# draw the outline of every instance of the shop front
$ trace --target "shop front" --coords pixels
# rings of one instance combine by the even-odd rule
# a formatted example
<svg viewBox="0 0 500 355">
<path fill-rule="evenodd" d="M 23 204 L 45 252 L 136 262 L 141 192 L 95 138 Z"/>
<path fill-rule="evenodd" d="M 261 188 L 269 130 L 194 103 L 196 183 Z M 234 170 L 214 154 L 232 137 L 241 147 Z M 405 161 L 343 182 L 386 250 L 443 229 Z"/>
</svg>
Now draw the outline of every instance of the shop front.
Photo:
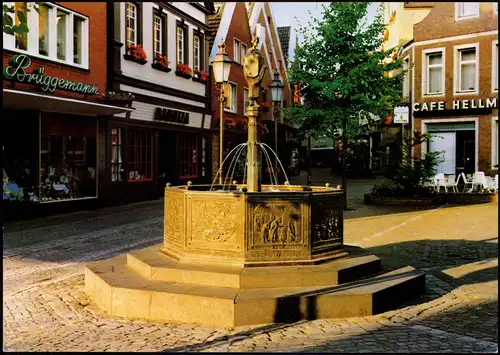
<svg viewBox="0 0 500 355">
<path fill-rule="evenodd" d="M 109 115 L 130 109 L 81 100 L 65 98 L 41 93 L 9 89 L 4 89 L 3 102 L 4 106 L 2 119 L 4 136 L 2 150 L 3 180 L 3 202 L 6 219 L 11 220 L 36 217 L 97 206 L 102 188 L 100 180 L 100 171 L 105 170 L 100 154 L 100 146 L 105 143 L 105 138 L 100 133 L 100 127 Z"/>
</svg>

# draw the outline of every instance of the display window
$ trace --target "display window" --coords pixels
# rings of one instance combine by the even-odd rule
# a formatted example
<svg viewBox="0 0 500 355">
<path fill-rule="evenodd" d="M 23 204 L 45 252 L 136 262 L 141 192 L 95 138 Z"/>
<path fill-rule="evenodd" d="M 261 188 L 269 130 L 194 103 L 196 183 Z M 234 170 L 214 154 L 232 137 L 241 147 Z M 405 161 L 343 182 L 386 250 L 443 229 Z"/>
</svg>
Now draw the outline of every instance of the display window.
<svg viewBox="0 0 500 355">
<path fill-rule="evenodd" d="M 179 134 L 179 148 L 180 158 L 179 162 L 180 168 L 180 178 L 194 178 L 198 176 L 198 137 L 193 135 L 183 134 Z"/>
<path fill-rule="evenodd" d="M 47 202 L 88 198 L 97 198 L 97 154 L 96 125 L 95 120 L 88 120 L 71 117 L 53 117 L 41 120 L 40 156 L 40 177 L 39 194 L 41 203 Z"/>
<path fill-rule="evenodd" d="M 115 128 L 111 128 L 111 182 L 120 182 L 124 181 L 125 171 L 123 161 L 123 128 L 113 127 Z"/>
<path fill-rule="evenodd" d="M 129 131 L 128 162 L 129 169 L 128 172 L 128 182 L 152 181 L 153 171 L 153 133 L 148 131 Z"/>
</svg>

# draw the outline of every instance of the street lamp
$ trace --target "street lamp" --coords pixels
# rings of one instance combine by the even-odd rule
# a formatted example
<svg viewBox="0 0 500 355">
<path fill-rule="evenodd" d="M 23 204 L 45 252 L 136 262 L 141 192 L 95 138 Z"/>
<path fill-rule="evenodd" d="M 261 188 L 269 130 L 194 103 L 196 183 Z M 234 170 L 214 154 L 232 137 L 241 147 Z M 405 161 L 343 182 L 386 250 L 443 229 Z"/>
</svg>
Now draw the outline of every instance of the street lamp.
<svg viewBox="0 0 500 355">
<path fill-rule="evenodd" d="M 283 90 L 284 86 L 279 76 L 280 76 L 278 69 L 276 69 L 274 74 L 274 78 L 269 86 L 271 91 L 271 97 L 273 104 L 273 111 L 272 109 L 273 114 L 275 137 L 275 175 L 277 179 L 278 164 L 278 160 L 277 156 L 278 152 L 278 125 L 276 117 L 274 117 L 274 107 L 277 103 L 281 103 L 283 94 Z"/>
<path fill-rule="evenodd" d="M 230 69 L 232 61 L 225 51 L 225 43 L 222 41 L 218 46 L 219 50 L 212 62 L 214 77 L 216 84 L 220 84 L 220 94 L 219 98 L 220 104 L 220 118 L 219 122 L 220 128 L 220 135 L 219 158 L 219 169 L 220 173 L 219 180 L 219 184 L 223 185 L 223 153 L 224 131 L 224 120 L 223 116 L 224 110 L 224 103 L 225 99 L 224 92 L 228 85 Z"/>
</svg>

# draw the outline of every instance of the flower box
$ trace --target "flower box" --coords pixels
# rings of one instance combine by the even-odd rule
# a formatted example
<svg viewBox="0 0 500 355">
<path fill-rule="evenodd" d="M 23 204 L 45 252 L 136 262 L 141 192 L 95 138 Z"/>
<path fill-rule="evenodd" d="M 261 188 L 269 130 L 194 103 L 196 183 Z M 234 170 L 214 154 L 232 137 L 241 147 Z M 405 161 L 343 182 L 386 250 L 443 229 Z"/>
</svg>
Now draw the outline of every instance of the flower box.
<svg viewBox="0 0 500 355">
<path fill-rule="evenodd" d="M 182 72 L 178 70 L 177 71 L 176 69 L 175 74 L 178 76 L 182 77 L 186 79 L 190 79 L 192 76 L 193 75 Z"/>
<path fill-rule="evenodd" d="M 195 70 L 193 74 L 193 76 L 192 80 L 196 82 L 204 83 L 204 84 L 208 82 L 208 78 L 209 78 L 208 74 L 202 71 Z"/>
<path fill-rule="evenodd" d="M 173 69 L 164 66 L 158 63 L 153 63 L 151 64 L 152 68 L 153 68 L 157 70 L 162 71 L 167 73 L 171 71 Z"/>
<path fill-rule="evenodd" d="M 140 44 L 136 45 L 133 45 L 128 48 L 127 49 L 125 54 L 124 55 L 124 59 L 127 60 L 135 62 L 139 64 L 143 65 L 147 63 L 147 56 L 144 50 Z"/>
<path fill-rule="evenodd" d="M 176 75 L 187 79 L 190 79 L 192 76 L 193 71 L 192 70 L 189 66 L 189 65 L 182 63 L 178 63 L 177 66 L 176 71 Z"/>
</svg>

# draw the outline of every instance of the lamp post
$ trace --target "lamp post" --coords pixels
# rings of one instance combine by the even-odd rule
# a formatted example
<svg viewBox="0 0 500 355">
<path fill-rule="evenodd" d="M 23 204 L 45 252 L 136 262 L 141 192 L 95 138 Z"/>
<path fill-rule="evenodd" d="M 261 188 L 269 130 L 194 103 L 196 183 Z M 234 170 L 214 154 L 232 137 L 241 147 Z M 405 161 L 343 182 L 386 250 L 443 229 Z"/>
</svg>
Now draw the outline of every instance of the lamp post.
<svg viewBox="0 0 500 355">
<path fill-rule="evenodd" d="M 274 114 L 274 106 L 282 101 L 283 90 L 284 86 L 279 76 L 280 76 L 278 69 L 276 69 L 274 74 L 274 78 L 269 86 L 271 91 L 271 95 L 273 106 L 273 111 L 272 109 L 273 114 L 275 139 L 275 165 L 274 169 L 276 178 L 277 178 L 278 164 L 278 160 L 277 156 L 278 152 L 278 124 L 277 119 Z"/>
<path fill-rule="evenodd" d="M 219 158 L 219 169 L 220 173 L 219 180 L 219 184 L 223 185 L 223 153 L 224 131 L 224 120 L 223 116 L 224 112 L 224 105 L 225 97 L 224 92 L 228 85 L 230 69 L 232 61 L 228 55 L 225 51 L 225 43 L 222 41 L 218 46 L 219 50 L 212 62 L 214 77 L 216 84 L 220 84 L 220 94 L 219 98 L 220 104 L 220 118 L 219 122 L 220 128 L 220 135 Z"/>
</svg>

